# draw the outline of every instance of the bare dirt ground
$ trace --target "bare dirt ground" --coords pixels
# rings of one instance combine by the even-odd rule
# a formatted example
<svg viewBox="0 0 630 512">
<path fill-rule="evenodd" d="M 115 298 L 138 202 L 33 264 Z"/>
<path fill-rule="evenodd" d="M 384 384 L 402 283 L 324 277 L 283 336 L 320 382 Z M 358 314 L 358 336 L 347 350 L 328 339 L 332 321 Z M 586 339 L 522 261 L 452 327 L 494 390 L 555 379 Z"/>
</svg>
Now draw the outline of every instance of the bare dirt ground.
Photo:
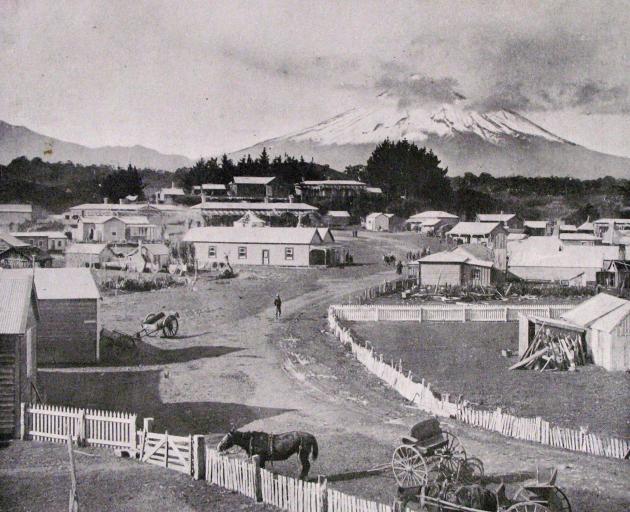
<svg viewBox="0 0 630 512">
<path fill-rule="evenodd" d="M 376 351 L 397 362 L 402 359 L 403 367 L 424 378 L 438 391 L 459 395 L 490 410 L 501 406 L 505 411 L 524 416 L 539 416 L 564 427 L 588 426 L 591 431 L 630 437 L 630 409 L 618 406 L 630 397 L 630 374 L 623 372 L 610 372 L 594 365 L 581 366 L 577 372 L 563 372 L 509 371 L 509 366 L 517 361 L 517 357 L 507 358 L 501 357 L 501 349 L 509 349 L 518 354 L 518 326 L 516 322 L 500 323 L 471 322 L 467 323 L 365 322 L 351 322 L 350 327 L 363 339 L 369 341 Z"/>
<path fill-rule="evenodd" d="M 131 411 L 156 418 L 155 429 L 175 434 L 204 433 L 212 444 L 231 426 L 277 432 L 298 429 L 314 432 L 320 444 L 320 457 L 312 466 L 311 475 L 328 474 L 333 487 L 383 502 L 390 502 L 395 494 L 395 483 L 389 472 L 375 477 L 332 482 L 343 471 L 365 469 L 388 461 L 400 438 L 424 414 L 405 405 L 400 397 L 373 378 L 326 332 L 326 307 L 341 296 L 394 277 L 393 271 L 379 263 L 383 254 L 410 251 L 420 242 L 408 235 L 362 235 L 351 242 L 354 259 L 366 265 L 342 269 L 315 270 L 263 269 L 242 270 L 238 278 L 219 283 L 199 281 L 195 289 L 179 288 L 105 298 L 103 306 L 103 325 L 132 332 L 147 312 L 173 308 L 183 314 L 179 338 L 172 340 L 154 338 L 131 367 L 126 361 L 109 367 L 48 369 L 39 373 L 50 402 Z M 560 469 L 559 484 L 566 488 L 577 510 L 624 512 L 630 503 L 627 487 L 630 475 L 627 463 L 586 456 L 507 439 L 498 435 L 448 422 L 462 440 L 468 452 L 484 460 L 490 479 L 515 485 L 534 474 L 537 464 L 544 468 L 556 466 Z M 270 304 L 276 291 L 284 297 L 284 318 L 275 322 Z M 295 460 L 274 464 L 275 471 L 296 476 L 299 471 Z M 156 501 L 136 510 L 170 510 L 178 507 L 161 506 L 161 490 L 152 489 Z M 109 495 L 105 484 L 95 480 L 92 497 L 98 504 Z M 175 473 L 164 474 L 164 486 L 183 477 Z M 44 485 L 34 479 L 26 483 L 20 496 L 30 499 L 25 487 Z M 196 505 L 190 498 L 189 510 L 207 510 L 207 506 Z M 25 501 L 26 510 L 48 510 L 34 504 L 31 508 Z M 121 486 L 135 484 L 129 476 Z M 121 471 L 131 461 L 119 461 Z M 195 484 L 188 480 L 180 486 Z"/>
</svg>

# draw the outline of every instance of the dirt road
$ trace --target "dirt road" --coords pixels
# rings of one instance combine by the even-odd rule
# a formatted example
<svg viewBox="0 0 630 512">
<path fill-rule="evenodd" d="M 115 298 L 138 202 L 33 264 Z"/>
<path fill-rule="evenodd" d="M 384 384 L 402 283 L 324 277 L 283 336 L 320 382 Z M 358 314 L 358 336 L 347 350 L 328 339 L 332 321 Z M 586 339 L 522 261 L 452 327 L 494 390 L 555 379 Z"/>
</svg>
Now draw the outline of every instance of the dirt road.
<svg viewBox="0 0 630 512">
<path fill-rule="evenodd" d="M 167 429 L 172 433 L 206 433 L 213 443 L 231 426 L 277 432 L 297 429 L 308 430 L 317 436 L 320 446 L 320 459 L 312 465 L 311 475 L 323 474 L 333 477 L 345 471 L 364 469 L 389 461 L 400 437 L 424 414 L 403 404 L 402 399 L 371 376 L 325 331 L 327 306 L 342 296 L 392 277 L 394 272 L 371 266 L 351 276 L 342 272 L 323 272 L 314 283 L 310 271 L 290 273 L 282 283 L 276 274 L 259 273 L 222 284 L 200 282 L 196 290 L 174 289 L 147 294 L 107 298 L 103 307 L 106 325 L 113 323 L 120 328 L 134 329 L 139 310 L 178 309 L 184 317 L 180 339 L 168 341 L 155 338 L 145 352 L 141 366 L 83 369 L 63 369 L 41 372 L 51 402 L 134 411 L 143 417 L 154 416 L 156 430 Z M 516 485 L 535 474 L 536 468 L 560 468 L 559 484 L 566 488 L 577 510 L 617 512 L 628 510 L 630 471 L 626 462 L 590 457 L 504 438 L 499 435 L 447 422 L 463 441 L 468 453 L 481 458 L 491 479 Z M 388 471 L 381 476 L 330 483 L 333 487 L 384 502 L 392 501 L 396 484 Z M 276 290 L 284 296 L 284 317 L 276 322 L 270 302 Z M 298 472 L 297 461 L 275 464 L 274 470 L 296 476 Z M 70 398 L 67 389 L 75 390 Z"/>
</svg>

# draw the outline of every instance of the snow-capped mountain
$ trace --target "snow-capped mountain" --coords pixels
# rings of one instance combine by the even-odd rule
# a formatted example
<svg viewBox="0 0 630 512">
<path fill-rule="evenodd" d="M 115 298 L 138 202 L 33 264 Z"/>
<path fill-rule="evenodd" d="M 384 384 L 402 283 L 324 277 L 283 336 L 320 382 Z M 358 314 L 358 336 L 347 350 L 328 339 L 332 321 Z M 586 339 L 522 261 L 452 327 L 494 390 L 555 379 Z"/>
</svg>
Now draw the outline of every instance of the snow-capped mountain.
<svg viewBox="0 0 630 512">
<path fill-rule="evenodd" d="M 354 108 L 309 128 L 278 138 L 267 140 L 233 154 L 236 158 L 249 153 L 255 156 L 265 147 L 273 155 L 286 153 L 296 155 L 342 170 L 348 165 L 364 164 L 376 145 L 385 139 L 396 140 L 405 138 L 432 149 L 449 169 L 449 175 L 458 175 L 467 172 L 488 172 L 497 176 L 518 174 L 527 176 L 564 175 L 582 178 L 592 178 L 608 175 L 619 177 L 630 177 L 630 159 L 618 157 L 592 151 L 561 138 L 513 111 L 501 110 L 481 113 L 457 104 L 447 104 L 429 107 L 417 106 L 403 107 L 398 100 L 382 93 L 371 106 Z"/>
</svg>

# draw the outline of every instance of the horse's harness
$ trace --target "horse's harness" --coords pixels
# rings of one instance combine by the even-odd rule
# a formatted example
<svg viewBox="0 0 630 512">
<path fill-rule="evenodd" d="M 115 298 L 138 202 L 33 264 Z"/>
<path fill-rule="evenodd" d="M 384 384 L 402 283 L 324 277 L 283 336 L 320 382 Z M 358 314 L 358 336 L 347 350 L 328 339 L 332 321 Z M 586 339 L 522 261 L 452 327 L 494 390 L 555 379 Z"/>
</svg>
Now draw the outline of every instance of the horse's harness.
<svg viewBox="0 0 630 512">
<path fill-rule="evenodd" d="M 268 449 L 269 454 L 269 458 L 272 459 L 273 457 L 273 446 L 274 434 L 267 434 L 269 442 Z M 252 436 L 251 435 L 249 445 L 249 450 L 250 456 L 254 455 L 253 445 L 253 441 L 254 437 Z"/>
</svg>

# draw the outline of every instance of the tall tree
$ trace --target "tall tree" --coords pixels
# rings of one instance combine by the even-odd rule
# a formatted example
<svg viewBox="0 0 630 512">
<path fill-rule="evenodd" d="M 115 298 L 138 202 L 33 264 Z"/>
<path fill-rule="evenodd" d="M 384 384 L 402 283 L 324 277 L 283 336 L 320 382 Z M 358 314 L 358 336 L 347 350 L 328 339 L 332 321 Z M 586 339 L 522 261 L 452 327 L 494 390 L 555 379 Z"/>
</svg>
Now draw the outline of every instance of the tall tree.
<svg viewBox="0 0 630 512">
<path fill-rule="evenodd" d="M 144 184 L 139 172 L 135 167 L 129 165 L 127 169 L 119 169 L 109 174 L 102 180 L 101 187 L 101 195 L 113 202 L 117 202 L 121 199 L 129 195 L 138 196 L 139 199 L 144 199 Z"/>
<path fill-rule="evenodd" d="M 422 199 L 436 207 L 448 208 L 452 201 L 452 191 L 450 183 L 446 176 L 448 169 L 440 168 L 440 161 L 432 151 L 405 140 L 394 142 L 387 139 L 377 146 L 369 158 L 365 170 L 365 178 L 371 185 L 381 187 L 388 200 L 396 200 L 402 197 L 410 199 Z"/>
</svg>

